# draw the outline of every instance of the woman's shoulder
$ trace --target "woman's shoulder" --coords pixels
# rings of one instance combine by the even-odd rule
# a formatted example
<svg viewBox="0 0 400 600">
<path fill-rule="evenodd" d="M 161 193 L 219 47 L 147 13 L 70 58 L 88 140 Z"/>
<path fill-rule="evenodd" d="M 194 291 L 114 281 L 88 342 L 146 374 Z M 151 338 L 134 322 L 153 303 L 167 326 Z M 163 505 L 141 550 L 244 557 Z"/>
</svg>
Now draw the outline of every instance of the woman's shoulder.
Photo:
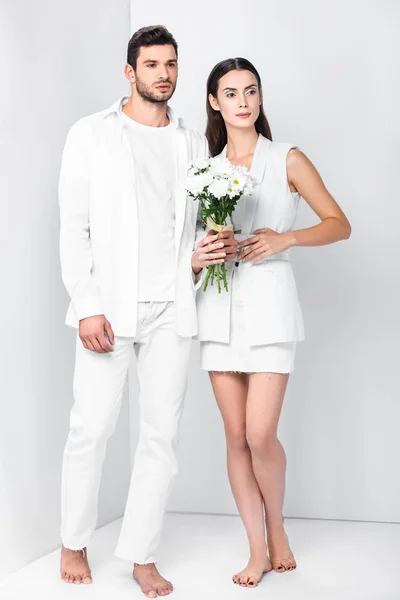
<svg viewBox="0 0 400 600">
<path fill-rule="evenodd" d="M 260 134 L 261 139 L 262 138 L 264 146 L 269 149 L 269 151 L 277 155 L 285 155 L 292 149 L 299 149 L 299 146 L 295 143 L 275 141 L 270 140 L 264 136 Z"/>
<path fill-rule="evenodd" d="M 304 155 L 296 143 L 271 141 L 261 135 L 263 141 L 265 162 L 281 170 L 282 166 L 285 170 L 290 161 L 298 160 L 298 155 Z"/>
</svg>

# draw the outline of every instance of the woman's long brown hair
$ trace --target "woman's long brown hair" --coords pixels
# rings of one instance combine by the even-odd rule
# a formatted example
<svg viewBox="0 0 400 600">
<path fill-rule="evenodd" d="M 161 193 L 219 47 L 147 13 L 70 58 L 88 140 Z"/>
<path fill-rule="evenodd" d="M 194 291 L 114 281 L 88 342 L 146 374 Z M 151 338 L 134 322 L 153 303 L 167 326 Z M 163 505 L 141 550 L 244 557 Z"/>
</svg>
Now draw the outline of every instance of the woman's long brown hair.
<svg viewBox="0 0 400 600">
<path fill-rule="evenodd" d="M 205 134 L 208 141 L 211 155 L 215 156 L 221 153 L 227 142 L 227 133 L 225 123 L 220 111 L 215 111 L 212 107 L 209 101 L 209 94 L 217 99 L 219 81 L 224 75 L 233 70 L 246 70 L 252 72 L 256 77 L 260 93 L 262 92 L 261 79 L 259 74 L 254 65 L 244 58 L 237 57 L 224 60 L 218 63 L 212 70 L 207 81 L 207 112 L 208 120 Z M 269 124 L 262 105 L 260 107 L 260 113 L 255 123 L 256 131 L 272 141 L 272 136 Z"/>
</svg>

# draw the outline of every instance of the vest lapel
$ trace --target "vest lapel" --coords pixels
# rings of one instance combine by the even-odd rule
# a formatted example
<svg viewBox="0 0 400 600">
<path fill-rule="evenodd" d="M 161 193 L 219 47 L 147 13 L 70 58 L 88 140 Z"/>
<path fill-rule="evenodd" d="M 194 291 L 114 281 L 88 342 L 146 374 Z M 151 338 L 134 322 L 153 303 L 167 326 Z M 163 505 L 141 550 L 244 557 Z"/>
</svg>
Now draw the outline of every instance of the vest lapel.
<svg viewBox="0 0 400 600">
<path fill-rule="evenodd" d="M 266 166 L 268 149 L 271 142 L 260 134 L 257 142 L 250 171 L 251 176 L 254 177 L 257 183 L 256 187 L 251 196 L 246 196 L 246 209 L 242 225 L 242 233 L 246 234 L 253 233 L 253 226 L 259 200 L 260 192 Z"/>
<path fill-rule="evenodd" d="M 238 201 L 241 202 L 246 201 L 245 212 L 242 224 L 242 233 L 247 234 L 252 233 L 252 230 L 258 204 L 261 185 L 263 180 L 267 159 L 267 154 L 271 141 L 259 134 L 253 157 L 250 173 L 255 179 L 257 181 L 257 185 L 252 195 L 250 196 L 244 196 Z M 226 158 L 227 150 L 227 145 L 221 152 L 221 157 Z"/>
</svg>

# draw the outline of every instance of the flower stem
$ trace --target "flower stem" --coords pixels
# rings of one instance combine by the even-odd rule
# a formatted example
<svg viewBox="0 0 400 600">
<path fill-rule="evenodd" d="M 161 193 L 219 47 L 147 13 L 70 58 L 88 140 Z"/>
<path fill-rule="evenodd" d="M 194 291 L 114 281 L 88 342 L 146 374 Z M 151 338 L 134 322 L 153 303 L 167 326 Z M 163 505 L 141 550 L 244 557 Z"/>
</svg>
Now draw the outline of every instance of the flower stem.
<svg viewBox="0 0 400 600">
<path fill-rule="evenodd" d="M 211 265 L 207 267 L 207 274 L 205 280 L 203 291 L 206 291 L 208 284 L 209 279 L 213 269 L 213 265 L 212 267 Z"/>
<path fill-rule="evenodd" d="M 227 277 L 226 274 L 226 264 L 225 261 L 222 265 L 222 269 L 224 284 L 225 290 L 228 291 Z"/>
</svg>

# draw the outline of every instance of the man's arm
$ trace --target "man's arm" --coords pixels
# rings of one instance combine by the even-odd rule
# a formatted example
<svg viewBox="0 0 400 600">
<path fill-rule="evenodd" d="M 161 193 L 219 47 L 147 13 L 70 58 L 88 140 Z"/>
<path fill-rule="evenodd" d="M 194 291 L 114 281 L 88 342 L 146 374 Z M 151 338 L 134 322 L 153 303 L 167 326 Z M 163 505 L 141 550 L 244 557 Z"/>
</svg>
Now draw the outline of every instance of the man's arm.
<svg viewBox="0 0 400 600">
<path fill-rule="evenodd" d="M 74 124 L 68 133 L 63 153 L 59 183 L 60 227 L 60 257 L 63 282 L 67 290 L 79 320 L 104 313 L 99 289 L 92 272 L 93 263 L 90 236 L 89 211 L 89 179 L 88 146 L 90 139 L 87 123 L 81 120 Z"/>
<path fill-rule="evenodd" d="M 71 300 L 79 321 L 79 335 L 84 347 L 92 352 L 103 353 L 113 351 L 114 335 L 111 325 L 105 316 L 99 288 L 92 273 L 93 263 L 92 250 L 90 237 L 89 206 L 90 190 L 88 153 L 90 145 L 90 140 L 87 125 L 84 121 L 79 121 L 69 131 L 63 153 L 59 183 L 60 227 L 60 254 L 62 278 Z M 106 332 L 108 340 L 104 337 Z"/>
</svg>

